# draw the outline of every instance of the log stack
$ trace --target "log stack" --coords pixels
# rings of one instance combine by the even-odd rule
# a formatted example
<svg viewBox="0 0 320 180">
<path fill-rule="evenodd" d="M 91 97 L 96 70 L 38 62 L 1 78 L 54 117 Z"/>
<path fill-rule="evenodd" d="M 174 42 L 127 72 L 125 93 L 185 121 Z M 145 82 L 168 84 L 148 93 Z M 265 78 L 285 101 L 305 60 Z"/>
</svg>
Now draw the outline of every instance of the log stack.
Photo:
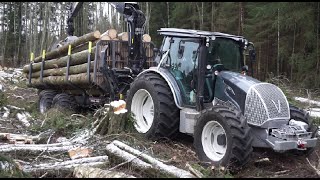
<svg viewBox="0 0 320 180">
<path fill-rule="evenodd" d="M 30 86 L 37 88 L 41 88 L 45 85 L 55 86 L 60 88 L 63 87 L 67 90 L 71 90 L 74 88 L 68 85 L 71 83 L 81 88 L 83 87 L 92 88 L 94 66 L 94 62 L 96 47 L 96 43 L 100 40 L 114 41 L 115 55 L 115 68 L 123 68 L 128 66 L 128 33 L 126 32 L 119 33 L 114 29 L 110 29 L 101 34 L 99 31 L 95 31 L 74 39 L 70 42 L 66 42 L 61 46 L 45 54 L 44 58 L 41 56 L 34 58 L 32 65 L 31 82 Z M 112 66 L 112 51 L 110 45 L 106 51 L 106 60 L 108 66 Z M 150 49 L 150 43 L 145 43 L 147 57 L 152 57 L 153 53 Z M 28 79 L 29 77 L 30 63 L 23 67 L 23 71 Z M 143 37 L 143 42 L 150 42 L 151 40 L 149 35 L 145 34 Z M 71 56 L 68 55 L 69 47 L 71 45 Z M 90 41 L 92 45 L 91 51 L 88 49 Z M 103 79 L 102 76 L 97 74 L 97 79 Z M 104 80 L 96 80 L 100 83 L 105 83 Z M 88 68 L 90 72 L 90 78 L 87 73 Z M 66 66 L 69 60 L 69 68 Z M 90 60 L 87 59 L 90 53 Z M 98 61 L 97 66 L 101 66 Z M 68 70 L 68 79 L 66 76 Z"/>
</svg>

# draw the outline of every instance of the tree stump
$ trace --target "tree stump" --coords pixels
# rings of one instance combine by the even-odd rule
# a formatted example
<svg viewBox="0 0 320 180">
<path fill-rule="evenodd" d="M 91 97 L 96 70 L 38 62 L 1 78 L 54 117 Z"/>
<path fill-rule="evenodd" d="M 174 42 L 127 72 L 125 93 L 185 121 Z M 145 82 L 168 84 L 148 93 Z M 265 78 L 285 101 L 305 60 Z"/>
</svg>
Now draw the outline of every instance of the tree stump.
<svg viewBox="0 0 320 180">
<path fill-rule="evenodd" d="M 99 119 L 100 122 L 97 125 L 95 133 L 98 134 L 102 135 L 111 134 L 118 134 L 126 130 L 129 121 L 128 116 L 127 109 L 125 109 L 126 105 L 125 101 L 121 100 L 117 101 L 114 101 L 109 104 L 111 105 L 105 105 L 103 110 L 102 115 Z"/>
</svg>

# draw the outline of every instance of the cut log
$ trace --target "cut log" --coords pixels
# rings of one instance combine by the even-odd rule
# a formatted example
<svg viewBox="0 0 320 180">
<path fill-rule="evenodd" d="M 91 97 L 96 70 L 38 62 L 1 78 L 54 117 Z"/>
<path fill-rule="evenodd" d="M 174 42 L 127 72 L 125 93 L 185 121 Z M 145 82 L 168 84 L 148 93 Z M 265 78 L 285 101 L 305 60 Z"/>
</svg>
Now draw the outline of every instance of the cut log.
<svg viewBox="0 0 320 180">
<path fill-rule="evenodd" d="M 37 152 L 41 151 L 56 152 L 67 151 L 76 147 L 80 145 L 67 145 L 61 146 L 55 145 L 57 146 L 48 146 L 51 144 L 46 145 L 38 144 L 10 144 L 8 145 L 2 145 L 0 148 L 0 152 L 20 151 L 33 151 Z"/>
<path fill-rule="evenodd" d="M 115 140 L 111 143 L 113 144 L 121 149 L 122 149 L 134 155 L 139 156 L 146 160 L 148 162 L 152 164 L 152 167 L 154 167 L 158 169 L 166 172 L 176 177 L 183 178 L 194 178 L 195 176 L 187 171 L 178 168 L 174 166 L 168 165 L 167 165 L 156 159 L 150 156 L 131 147 L 119 141 Z"/>
<path fill-rule="evenodd" d="M 66 161 L 62 162 L 49 163 L 32 165 L 26 166 L 23 167 L 23 171 L 28 172 L 32 172 L 42 170 L 63 170 L 72 169 L 78 166 L 85 165 L 85 166 L 100 165 L 105 164 L 108 160 L 108 156 L 99 156 L 95 157 L 91 157 L 73 160 Z"/>
<path fill-rule="evenodd" d="M 46 61 L 45 60 L 44 70 L 49 69 L 62 67 L 66 67 L 68 58 L 68 56 L 65 56 L 58 59 L 54 59 Z M 77 65 L 82 64 L 87 62 L 87 59 L 89 51 L 87 50 L 85 50 L 71 55 L 71 58 L 70 65 Z M 33 72 L 35 72 L 41 70 L 41 63 L 43 62 L 33 63 L 32 68 Z M 29 71 L 29 67 L 30 65 L 28 64 L 23 67 L 23 71 L 24 73 L 28 73 Z M 95 46 L 92 50 L 91 60 L 94 60 L 95 48 L 96 50 Z"/>
<path fill-rule="evenodd" d="M 94 41 L 100 38 L 100 34 L 101 35 L 99 31 L 95 31 L 84 35 L 80 37 L 76 40 L 74 41 L 59 48 L 47 53 L 45 59 L 46 60 L 52 59 L 67 55 L 68 50 L 69 46 L 69 44 L 73 47 L 72 48 L 89 41 Z M 34 62 L 38 62 L 42 61 L 42 56 L 39 56 L 34 59 Z"/>
<path fill-rule="evenodd" d="M 100 40 L 111 40 L 111 38 L 107 35 L 103 35 L 105 36 L 101 36 Z"/>
<path fill-rule="evenodd" d="M 29 140 L 36 141 L 40 140 L 40 137 L 38 136 L 32 136 L 19 134 L 5 133 L 0 133 L 0 138 L 3 140 L 12 140 L 10 139 L 19 140 Z"/>
<path fill-rule="evenodd" d="M 53 85 L 61 85 L 59 86 L 67 85 L 70 83 L 67 81 L 65 76 L 49 76 L 43 78 L 43 82 L 40 81 L 40 78 L 33 78 L 32 77 L 31 82 L 33 86 L 39 86 L 44 84 L 42 83 Z M 69 81 L 72 83 L 77 85 L 82 84 L 89 84 L 88 79 L 87 73 L 80 73 L 82 74 L 78 74 L 70 75 L 69 77 Z M 93 81 L 93 77 L 91 73 L 90 78 L 91 83 Z"/>
<path fill-rule="evenodd" d="M 112 156 L 110 155 L 116 156 L 118 158 L 122 159 L 136 167 L 140 168 L 141 169 L 147 170 L 148 169 L 152 169 L 152 165 L 141 160 L 136 156 L 129 153 L 125 151 L 120 149 L 120 148 L 116 146 L 112 143 L 111 143 L 106 146 L 107 153 L 108 152 L 110 157 Z"/>
<path fill-rule="evenodd" d="M 81 165 L 82 166 L 75 167 L 74 171 L 73 173 L 74 177 L 79 178 L 135 178 L 135 176 L 125 174 L 125 173 L 113 171 L 103 170 L 99 168 L 90 167 Z"/>
<path fill-rule="evenodd" d="M 89 42 L 87 42 L 85 43 L 80 45 L 73 48 L 72 49 L 71 53 L 73 54 L 79 52 L 86 50 L 88 50 L 89 46 Z M 95 41 L 93 41 L 92 44 L 92 48 L 93 48 L 95 47 L 97 42 L 99 41 L 97 40 Z M 65 55 L 67 55 L 66 53 Z"/>
<path fill-rule="evenodd" d="M 117 36 L 117 31 L 114 29 L 110 29 L 105 32 L 106 33 L 101 34 L 101 38 L 102 37 L 106 35 L 110 37 L 112 39 L 116 38 Z"/>
<path fill-rule="evenodd" d="M 143 42 L 151 42 L 151 38 L 150 35 L 146 34 L 144 34 L 143 37 Z"/>
<path fill-rule="evenodd" d="M 81 158 L 88 157 L 92 154 L 92 148 L 81 147 L 77 147 L 68 151 L 69 157 L 72 159 L 77 159 Z"/>
<path fill-rule="evenodd" d="M 66 73 L 67 67 L 62 67 L 64 68 L 60 68 L 48 69 L 43 71 L 43 77 L 54 76 L 61 76 L 66 75 Z M 84 73 L 87 72 L 88 64 L 89 63 L 84 63 L 84 64 L 72 66 L 70 66 L 69 71 L 69 75 L 76 74 Z M 40 77 L 40 71 L 39 71 L 32 73 L 32 78 L 36 78 Z M 95 62 L 91 61 L 90 68 L 90 72 L 93 72 L 94 63 Z"/>
<path fill-rule="evenodd" d="M 127 32 L 123 32 L 119 34 L 118 33 L 118 38 L 123 41 L 128 41 L 128 33 Z"/>
</svg>

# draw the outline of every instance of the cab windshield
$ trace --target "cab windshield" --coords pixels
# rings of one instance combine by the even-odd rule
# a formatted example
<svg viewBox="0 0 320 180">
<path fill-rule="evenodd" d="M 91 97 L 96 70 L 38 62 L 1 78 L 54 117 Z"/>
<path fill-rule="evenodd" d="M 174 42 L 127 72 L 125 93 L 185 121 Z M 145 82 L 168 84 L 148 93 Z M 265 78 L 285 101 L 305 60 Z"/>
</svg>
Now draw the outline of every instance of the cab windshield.
<svg viewBox="0 0 320 180">
<path fill-rule="evenodd" d="M 207 55 L 207 64 L 213 65 L 218 64 L 223 64 L 223 66 L 227 69 L 231 71 L 240 71 L 241 69 L 241 59 L 240 44 L 235 41 L 231 39 L 221 38 L 216 38 L 215 40 L 211 40 Z"/>
</svg>

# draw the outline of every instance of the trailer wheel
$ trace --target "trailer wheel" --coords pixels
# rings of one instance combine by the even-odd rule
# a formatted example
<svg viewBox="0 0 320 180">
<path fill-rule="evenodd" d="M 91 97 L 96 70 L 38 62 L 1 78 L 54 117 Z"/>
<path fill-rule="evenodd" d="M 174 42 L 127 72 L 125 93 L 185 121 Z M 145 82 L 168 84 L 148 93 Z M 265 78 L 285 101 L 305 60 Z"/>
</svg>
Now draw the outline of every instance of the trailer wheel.
<svg viewBox="0 0 320 180">
<path fill-rule="evenodd" d="M 53 99 L 57 93 L 56 91 L 52 90 L 42 90 L 39 94 L 39 109 L 40 113 L 44 114 L 46 111 L 52 107 Z"/>
<path fill-rule="evenodd" d="M 212 164 L 216 166 L 227 166 L 231 170 L 235 170 L 242 167 L 247 163 L 250 158 L 251 153 L 253 149 L 252 146 L 253 139 L 251 136 L 251 129 L 239 111 L 225 106 L 218 105 L 214 107 L 203 111 L 198 118 L 195 128 L 194 139 L 194 146 L 200 161 L 207 164 Z"/>
<path fill-rule="evenodd" d="M 174 100 L 173 95 L 168 85 L 164 79 L 160 75 L 152 73 L 147 73 L 141 75 L 133 82 L 129 91 L 127 99 L 128 107 L 128 111 L 132 113 L 135 121 L 134 126 L 138 132 L 144 134 L 148 138 L 155 140 L 164 137 L 171 138 L 175 138 L 179 131 L 179 110 L 176 106 Z"/>
<path fill-rule="evenodd" d="M 75 99 L 74 96 L 64 93 L 59 93 L 61 94 L 57 94 L 53 99 L 53 107 L 57 108 L 61 108 L 59 109 L 64 110 L 75 111 L 77 107 L 77 104 Z"/>
<path fill-rule="evenodd" d="M 308 113 L 303 110 L 291 105 L 290 106 L 290 119 L 293 119 L 297 121 L 301 121 L 306 123 L 308 124 L 308 128 L 307 131 L 312 132 L 312 138 L 316 137 L 318 131 L 318 127 L 312 123 L 312 122 Z M 315 147 L 311 147 L 313 148 L 307 148 L 307 150 L 303 151 L 298 151 L 295 153 L 299 154 L 303 154 L 308 156 L 309 155 L 314 151 Z"/>
</svg>

